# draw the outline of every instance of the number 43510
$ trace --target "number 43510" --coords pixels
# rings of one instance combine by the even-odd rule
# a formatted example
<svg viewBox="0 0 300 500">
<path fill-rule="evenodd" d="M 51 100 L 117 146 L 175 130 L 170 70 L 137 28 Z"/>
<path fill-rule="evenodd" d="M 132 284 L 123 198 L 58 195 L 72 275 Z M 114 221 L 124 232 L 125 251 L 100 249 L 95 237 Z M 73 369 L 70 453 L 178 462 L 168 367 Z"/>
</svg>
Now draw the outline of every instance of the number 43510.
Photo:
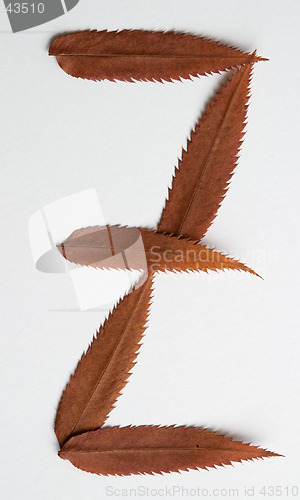
<svg viewBox="0 0 300 500">
<path fill-rule="evenodd" d="M 6 11 L 9 13 L 22 14 L 33 13 L 31 14 L 38 13 L 40 14 L 44 13 L 45 9 L 45 5 L 42 3 L 38 3 L 37 5 L 34 3 L 22 2 L 24 3 L 9 3 L 7 7 L 6 6 Z"/>
</svg>

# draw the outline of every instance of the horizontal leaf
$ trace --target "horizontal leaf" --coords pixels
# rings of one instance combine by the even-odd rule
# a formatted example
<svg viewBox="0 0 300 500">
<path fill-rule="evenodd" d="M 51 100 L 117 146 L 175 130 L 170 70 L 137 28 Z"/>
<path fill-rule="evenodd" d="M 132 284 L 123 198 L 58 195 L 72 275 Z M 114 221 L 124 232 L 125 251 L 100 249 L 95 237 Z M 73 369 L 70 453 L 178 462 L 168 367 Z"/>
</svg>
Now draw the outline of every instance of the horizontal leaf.
<svg viewBox="0 0 300 500">
<path fill-rule="evenodd" d="M 228 269 L 246 271 L 256 275 L 256 273 L 240 262 L 213 250 L 184 238 L 179 238 L 146 229 L 131 228 L 116 226 L 94 226 L 75 231 L 65 242 L 58 246 L 59 251 L 68 260 L 74 263 L 97 268 L 127 268 L 130 261 L 132 269 L 143 269 L 143 252 L 145 255 L 149 272 L 162 271 L 194 271 L 223 270 Z M 134 243 L 138 237 L 136 232 L 142 236 L 143 247 Z M 124 252 L 126 248 L 126 260 L 117 257 Z"/>
<path fill-rule="evenodd" d="M 100 429 L 73 437 L 64 445 L 59 454 L 61 458 L 67 459 L 75 466 L 85 471 L 102 475 L 122 475 L 186 471 L 186 470 L 226 465 L 244 460 L 274 456 L 278 455 L 260 448 L 211 432 L 193 427 L 175 427 L 142 426 L 138 427 L 116 427 Z"/>
<path fill-rule="evenodd" d="M 61 398 L 57 412 L 55 424 L 55 432 L 61 446 L 71 435 L 97 428 L 102 426 L 130 376 L 129 371 L 133 368 L 143 335 L 150 305 L 150 299 L 152 287 L 152 277 L 150 276 L 142 286 L 128 294 L 121 300 L 100 329 L 87 351 L 82 357 Z"/>
<path fill-rule="evenodd" d="M 256 56 L 211 40 L 181 33 L 169 32 L 167 33 L 137 30 L 111 31 L 91 31 L 87 30 L 63 35 L 56 38 L 52 41 L 49 50 L 50 55 L 56 56 L 58 63 L 65 72 L 73 76 L 93 80 L 149 80 L 166 81 L 217 72 L 256 61 L 262 59 Z"/>
<path fill-rule="evenodd" d="M 246 116 L 252 67 L 250 64 L 239 69 L 223 86 L 209 104 L 204 114 L 191 135 L 191 139 L 188 141 L 187 150 L 182 152 L 182 158 L 175 173 L 169 195 L 158 228 L 160 232 L 172 233 L 199 240 L 203 237 L 213 221 L 227 191 L 230 180 L 237 163 L 239 150 L 242 142 Z"/>
</svg>

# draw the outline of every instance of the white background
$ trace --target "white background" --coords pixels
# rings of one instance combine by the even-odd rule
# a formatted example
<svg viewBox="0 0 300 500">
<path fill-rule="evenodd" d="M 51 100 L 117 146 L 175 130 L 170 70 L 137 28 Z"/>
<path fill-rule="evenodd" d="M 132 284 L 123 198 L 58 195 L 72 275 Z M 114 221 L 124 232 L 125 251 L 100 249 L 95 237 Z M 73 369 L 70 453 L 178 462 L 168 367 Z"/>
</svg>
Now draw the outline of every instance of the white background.
<svg viewBox="0 0 300 500">
<path fill-rule="evenodd" d="M 255 498 L 266 498 L 259 493 L 263 485 L 293 486 L 299 484 L 299 291 L 299 135 L 299 0 L 253 0 L 142 0 L 82 0 L 70 13 L 43 26 L 20 34 L 11 34 L 2 2 L 0 8 L 1 113 L 0 117 L 1 157 L 1 344 L 1 451 L 2 499 L 103 499 L 109 486 L 127 490 L 141 486 L 150 489 L 179 487 L 207 489 L 210 497 L 217 488 L 221 497 L 230 498 L 230 488 L 239 488 L 239 500 L 245 500 L 244 487 L 255 487 Z M 147 334 L 134 372 L 108 423 L 112 425 L 143 424 L 181 424 L 207 426 L 280 453 L 286 456 L 205 471 L 194 471 L 178 474 L 122 478 L 98 477 L 80 471 L 56 456 L 58 445 L 52 428 L 59 397 L 76 363 L 103 319 L 107 311 L 77 312 L 75 296 L 66 275 L 46 275 L 35 270 L 26 229 L 30 215 L 46 204 L 73 193 L 92 188 L 97 190 L 107 222 L 156 227 L 177 159 L 203 107 L 220 82 L 218 76 L 168 84 L 89 82 L 68 77 L 46 53 L 52 37 L 62 32 L 88 28 L 109 29 L 133 28 L 174 29 L 213 37 L 269 58 L 270 62 L 255 65 L 247 133 L 239 165 L 217 219 L 204 241 L 246 262 L 262 275 L 265 281 L 239 273 L 158 277 Z"/>
</svg>

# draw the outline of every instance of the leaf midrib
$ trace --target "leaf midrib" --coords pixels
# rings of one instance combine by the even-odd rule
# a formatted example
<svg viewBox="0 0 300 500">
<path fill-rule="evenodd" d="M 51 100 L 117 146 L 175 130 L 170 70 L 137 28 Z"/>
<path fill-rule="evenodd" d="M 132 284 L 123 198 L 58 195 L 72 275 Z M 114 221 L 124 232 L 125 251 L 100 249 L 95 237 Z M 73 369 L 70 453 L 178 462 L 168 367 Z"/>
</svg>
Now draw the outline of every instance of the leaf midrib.
<svg viewBox="0 0 300 500">
<path fill-rule="evenodd" d="M 204 164 L 204 167 L 201 171 L 196 187 L 194 189 L 187 208 L 182 219 L 179 227 L 178 234 L 181 234 L 183 227 L 198 190 L 205 174 L 207 170 L 216 142 L 220 135 L 225 121 L 231 108 L 232 102 L 241 83 L 245 77 L 246 71 L 241 77 L 232 95 L 226 108 L 225 112 L 214 139 Z M 226 84 L 230 83 L 227 80 Z"/>
<path fill-rule="evenodd" d="M 145 292 L 146 288 L 146 284 L 145 283 L 144 288 L 144 289 L 141 293 L 134 307 L 130 316 L 126 322 L 125 326 L 117 344 L 111 355 L 108 360 L 103 370 L 99 376 L 98 375 L 97 380 L 93 390 L 86 404 L 84 405 L 83 410 L 80 414 L 78 418 L 72 428 L 67 439 L 71 436 L 78 423 L 84 414 L 97 388 L 108 367 L 120 344 L 128 328 L 129 324 L 132 319 L 132 317 L 138 306 Z"/>
<path fill-rule="evenodd" d="M 235 59 L 239 59 L 244 60 L 248 58 L 253 61 L 253 56 L 250 54 L 233 54 L 225 56 L 200 54 L 194 55 L 168 54 L 125 54 L 120 53 L 104 54 L 106 53 L 100 54 L 76 53 L 62 53 L 61 52 L 50 54 L 56 57 L 60 56 L 67 57 L 76 57 L 80 56 L 85 57 L 112 57 L 127 58 L 131 57 L 148 58 L 158 58 L 191 59 L 199 59 L 201 58 L 222 60 Z"/>
<path fill-rule="evenodd" d="M 98 450 L 100 449 L 95 450 L 91 449 L 92 450 L 79 450 L 81 449 L 73 450 L 61 450 L 61 453 L 67 453 L 65 454 L 76 453 L 80 453 L 84 454 L 91 453 L 114 453 L 125 452 L 123 453 L 132 452 L 141 452 L 146 453 L 144 452 L 161 451 L 186 451 L 190 452 L 195 451 L 201 451 L 222 452 L 220 451 L 229 452 L 236 452 L 247 451 L 245 450 L 235 450 L 231 448 L 221 448 L 199 447 L 192 448 L 182 447 L 184 448 L 178 447 L 156 447 L 138 448 L 134 448 L 114 449 L 115 448 L 108 449 Z M 255 451 L 250 449 L 249 451 Z"/>
</svg>

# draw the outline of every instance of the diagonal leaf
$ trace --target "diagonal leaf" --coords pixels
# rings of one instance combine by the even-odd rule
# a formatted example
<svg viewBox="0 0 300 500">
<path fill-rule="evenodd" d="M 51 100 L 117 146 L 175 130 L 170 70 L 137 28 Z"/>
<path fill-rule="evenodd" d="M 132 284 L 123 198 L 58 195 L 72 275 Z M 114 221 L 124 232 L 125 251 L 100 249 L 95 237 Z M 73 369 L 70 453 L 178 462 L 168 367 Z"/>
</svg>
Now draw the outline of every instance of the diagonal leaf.
<svg viewBox="0 0 300 500">
<path fill-rule="evenodd" d="M 140 229 L 148 268 L 149 272 L 162 271 L 200 271 L 233 269 L 257 274 L 245 265 L 223 254 L 184 238 L 179 238 L 147 229 Z M 124 268 L 124 262 L 116 258 L 117 254 L 123 252 L 125 248 L 128 248 L 136 234 L 137 228 L 132 228 L 116 226 L 94 226 L 75 231 L 66 241 L 57 247 L 60 253 L 68 260 L 74 263 L 97 268 L 113 267 Z M 128 251 L 129 257 L 126 261 L 130 261 L 133 269 L 141 269 L 143 259 L 141 254 L 143 250 L 140 246 L 132 247 Z"/>
<path fill-rule="evenodd" d="M 104 324 L 79 362 L 76 369 L 63 393 L 58 407 L 55 424 L 55 433 L 61 446 L 72 435 L 97 428 L 102 426 L 130 376 L 129 371 L 135 366 L 135 361 L 145 329 L 145 324 L 147 320 L 152 288 L 152 276 L 150 276 L 142 286 L 125 296 L 118 304 Z"/>
<path fill-rule="evenodd" d="M 121 427 L 103 428 L 76 436 L 67 441 L 59 453 L 60 457 L 68 460 L 75 466 L 85 471 L 102 475 L 122 475 L 186 471 L 192 469 L 220 466 L 257 458 L 269 457 L 278 455 L 255 446 L 249 445 L 215 433 L 193 427 L 175 427 L 141 426 L 139 427 Z"/>
<path fill-rule="evenodd" d="M 123 80 L 127 81 L 140 80 L 147 80 L 166 81 L 217 72 L 260 60 L 261 58 L 253 54 L 246 53 L 233 47 L 227 46 L 215 41 L 183 33 L 167 32 L 169 33 L 138 30 L 110 31 L 91 31 L 87 30 L 63 35 L 53 39 L 49 49 L 49 55 L 56 56 L 58 63 L 65 72 L 73 76 L 93 80 Z"/>
<path fill-rule="evenodd" d="M 199 240 L 203 237 L 213 221 L 227 191 L 229 182 L 237 163 L 239 150 L 242 142 L 247 110 L 252 69 L 252 65 L 246 65 L 236 72 L 225 84 L 209 104 L 203 116 L 192 133 L 186 151 L 183 150 L 182 157 L 173 179 L 172 187 L 169 191 L 169 198 L 166 202 L 158 228 L 160 232 L 172 233 Z"/>
</svg>

